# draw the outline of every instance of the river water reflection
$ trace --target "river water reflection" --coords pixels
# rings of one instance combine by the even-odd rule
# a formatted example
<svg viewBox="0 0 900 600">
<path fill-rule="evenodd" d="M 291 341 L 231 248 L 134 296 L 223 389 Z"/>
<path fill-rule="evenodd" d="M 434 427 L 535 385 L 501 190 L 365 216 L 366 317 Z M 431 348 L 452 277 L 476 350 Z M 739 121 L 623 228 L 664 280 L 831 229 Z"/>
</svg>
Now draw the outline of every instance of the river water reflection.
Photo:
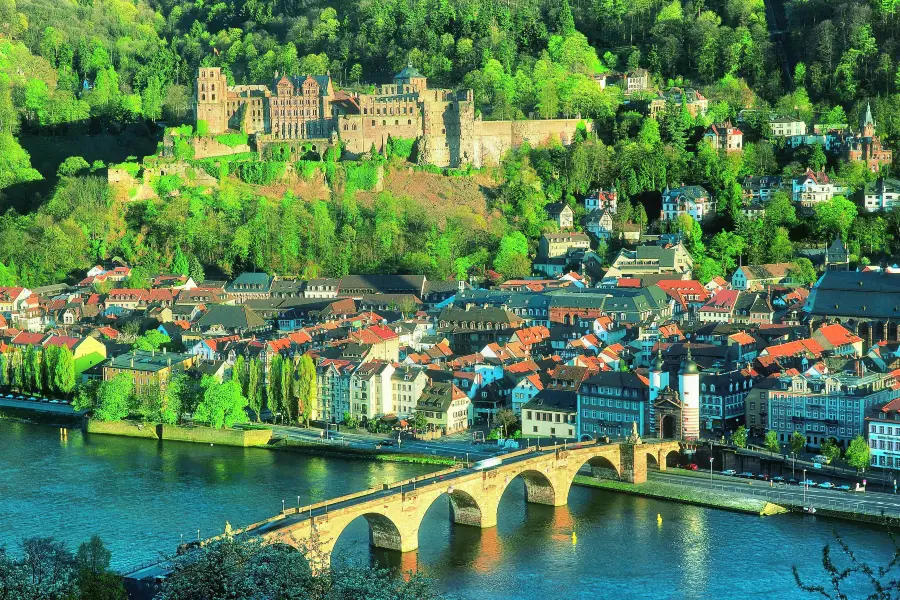
<svg viewBox="0 0 900 600">
<path fill-rule="evenodd" d="M 573 487 L 566 507 L 554 507 L 525 504 L 523 484 L 515 480 L 502 499 L 496 529 L 480 530 L 450 523 L 447 497 L 440 498 L 427 513 L 419 532 L 420 550 L 402 555 L 369 548 L 366 522 L 360 518 L 342 533 L 335 550 L 336 560 L 421 569 L 453 598 L 555 599 L 562 598 L 782 599 L 812 597 L 796 590 L 790 570 L 795 563 L 804 574 L 821 579 L 821 549 L 835 527 L 865 559 L 888 556 L 891 541 L 877 528 L 809 517 L 785 516 L 762 518 Z M 182 537 L 189 539 L 221 532 L 227 519 L 234 527 L 273 515 L 282 505 L 305 504 L 434 470 L 425 466 L 330 459 L 254 449 L 240 449 L 70 433 L 67 441 L 60 440 L 57 429 L 0 421 L 0 544 L 13 548 L 23 536 L 51 535 L 75 545 L 96 532 L 112 547 L 115 566 L 124 568 L 173 550 Z"/>
</svg>

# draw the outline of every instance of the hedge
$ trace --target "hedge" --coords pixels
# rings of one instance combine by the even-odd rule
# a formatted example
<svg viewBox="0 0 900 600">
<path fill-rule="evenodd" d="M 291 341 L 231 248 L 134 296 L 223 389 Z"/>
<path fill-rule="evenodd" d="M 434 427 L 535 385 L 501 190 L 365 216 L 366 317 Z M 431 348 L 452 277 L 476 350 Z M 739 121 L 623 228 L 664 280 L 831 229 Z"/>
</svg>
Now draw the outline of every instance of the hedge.
<svg viewBox="0 0 900 600">
<path fill-rule="evenodd" d="M 410 161 L 416 142 L 414 138 L 389 137 L 388 142 L 388 156 L 400 158 L 405 161 Z"/>
</svg>

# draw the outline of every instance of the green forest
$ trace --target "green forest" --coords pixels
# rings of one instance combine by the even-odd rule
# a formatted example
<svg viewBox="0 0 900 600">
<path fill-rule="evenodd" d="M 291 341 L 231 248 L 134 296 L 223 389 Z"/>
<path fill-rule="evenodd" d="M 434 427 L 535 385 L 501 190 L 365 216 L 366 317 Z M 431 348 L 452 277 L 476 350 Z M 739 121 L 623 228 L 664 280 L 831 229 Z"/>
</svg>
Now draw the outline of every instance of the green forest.
<svg viewBox="0 0 900 600">
<path fill-rule="evenodd" d="M 417 272 L 433 278 L 466 277 L 491 268 L 506 276 L 527 276 L 540 233 L 552 229 L 543 207 L 549 202 L 577 203 L 590 189 L 615 187 L 627 200 L 616 218 L 649 227 L 658 216 L 659 192 L 667 186 L 700 183 L 716 196 L 720 212 L 712 224 L 676 222 L 697 262 L 701 280 L 729 272 L 738 263 L 791 260 L 799 247 L 821 246 L 841 234 L 861 261 L 879 261 L 898 253 L 900 215 L 858 215 L 855 204 L 842 196 L 820 206 L 814 215 L 798 215 L 787 197 L 775 197 L 762 219 L 747 220 L 740 212 L 739 178 L 747 174 L 795 176 L 810 167 L 823 170 L 857 194 L 874 176 L 861 165 L 836 161 L 817 146 L 792 149 L 769 137 L 763 116 L 788 113 L 812 123 L 856 123 L 870 101 L 881 138 L 892 148 L 897 142 L 900 75 L 895 2 L 718 0 L 693 1 L 617 0 L 333 0 L 0 0 L 0 206 L 19 206 L 0 215 L 0 284 L 38 285 L 73 279 L 95 262 L 119 256 L 136 266 L 133 286 L 159 270 L 229 276 L 246 269 L 307 276 L 338 276 L 351 272 Z M 453 203 L 436 213 L 416 198 L 392 192 L 357 194 L 370 188 L 374 163 L 390 172 L 407 168 L 401 152 L 351 165 L 328 155 L 321 164 L 291 164 L 304 180 L 325 171 L 330 197 L 309 200 L 291 189 L 260 188 L 278 180 L 286 165 L 277 157 L 245 157 L 224 167 L 194 160 L 192 164 L 221 180 L 214 190 L 175 176 L 154 182 L 158 198 L 134 201 L 117 196 L 106 181 L 106 164 L 81 158 L 76 144 L 56 173 L 38 172 L 20 140 L 59 138 L 66 149 L 73 136 L 114 135 L 130 123 L 149 137 L 159 136 L 153 121 L 191 124 L 192 79 L 198 66 L 221 66 L 232 83 L 266 83 L 277 73 L 331 74 L 337 86 L 362 91 L 387 80 L 409 62 L 438 85 L 471 88 L 483 119 L 576 116 L 593 120 L 594 132 L 582 131 L 572 146 L 524 147 L 510 153 L 499 168 L 438 175 L 476 178 L 485 190 L 482 211 Z M 669 102 L 658 120 L 644 117 L 638 96 L 626 103 L 620 88 L 597 86 L 595 74 L 646 67 L 656 87 L 694 85 L 710 100 L 709 114 L 695 119 L 677 102 Z M 708 123 L 733 119 L 745 108 L 745 151 L 725 156 L 698 142 Z M 20 199 L 21 187 L 41 179 L 55 182 L 46 194 Z M 616 248 L 600 245 L 599 253 L 610 255 Z M 125 163 L 138 172 L 140 159 Z"/>
</svg>

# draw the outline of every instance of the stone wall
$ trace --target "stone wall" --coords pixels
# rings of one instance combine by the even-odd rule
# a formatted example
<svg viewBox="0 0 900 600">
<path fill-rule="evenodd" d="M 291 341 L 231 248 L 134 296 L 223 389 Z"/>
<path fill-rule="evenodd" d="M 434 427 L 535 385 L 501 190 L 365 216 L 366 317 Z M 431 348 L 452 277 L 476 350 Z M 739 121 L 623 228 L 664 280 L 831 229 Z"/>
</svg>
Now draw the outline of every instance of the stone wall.
<svg viewBox="0 0 900 600">
<path fill-rule="evenodd" d="M 85 431 L 89 433 L 143 438 L 148 439 L 193 442 L 245 447 L 266 445 L 272 437 L 272 431 L 268 429 L 216 429 L 200 426 L 183 426 L 125 421 L 104 422 L 86 418 L 85 425 Z"/>
<path fill-rule="evenodd" d="M 272 431 L 268 429 L 216 429 L 198 426 L 190 427 L 171 425 L 162 425 L 162 440 L 193 442 L 248 447 L 266 445 L 272 437 Z"/>
<path fill-rule="evenodd" d="M 141 423 L 130 421 L 117 421 L 107 422 L 90 419 L 86 419 L 85 424 L 85 431 L 88 433 L 144 438 L 158 440 L 157 429 L 156 424 Z"/>
<path fill-rule="evenodd" d="M 474 167 L 499 164 L 505 152 L 526 142 L 533 146 L 542 145 L 554 140 L 566 145 L 570 144 L 574 138 L 578 124 L 583 121 L 590 132 L 592 124 L 589 120 L 575 119 L 522 120 L 516 121 L 484 121 L 476 122 L 474 128 Z"/>
<path fill-rule="evenodd" d="M 191 141 L 194 151 L 194 158 L 199 160 L 205 158 L 221 156 L 225 156 L 255 151 L 249 144 L 244 144 L 233 147 L 220 143 L 213 137 L 194 137 Z"/>
</svg>

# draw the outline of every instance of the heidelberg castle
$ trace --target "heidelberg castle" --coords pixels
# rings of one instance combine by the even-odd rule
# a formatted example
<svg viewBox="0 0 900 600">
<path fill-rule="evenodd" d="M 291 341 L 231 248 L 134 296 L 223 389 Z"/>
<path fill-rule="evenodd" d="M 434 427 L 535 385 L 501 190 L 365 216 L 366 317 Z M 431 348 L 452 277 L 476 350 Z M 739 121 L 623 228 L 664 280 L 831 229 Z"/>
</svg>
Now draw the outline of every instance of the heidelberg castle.
<svg viewBox="0 0 900 600">
<path fill-rule="evenodd" d="M 219 67 L 199 67 L 196 83 L 195 117 L 208 123 L 210 135 L 220 134 L 230 130 L 254 134 L 258 150 L 274 142 L 288 142 L 295 146 L 312 141 L 314 150 L 322 151 L 336 140 L 342 141 L 345 152 L 358 156 L 374 148 L 383 152 L 389 137 L 419 139 L 419 161 L 441 167 L 479 166 L 498 163 L 506 150 L 526 142 L 536 146 L 553 139 L 569 144 L 581 119 L 483 121 L 475 115 L 472 90 L 428 89 L 426 77 L 408 65 L 394 77 L 393 84 L 378 86 L 374 94 L 351 95 L 342 90 L 335 90 L 330 76 L 276 77 L 271 86 L 262 84 L 229 86 Z"/>
</svg>

